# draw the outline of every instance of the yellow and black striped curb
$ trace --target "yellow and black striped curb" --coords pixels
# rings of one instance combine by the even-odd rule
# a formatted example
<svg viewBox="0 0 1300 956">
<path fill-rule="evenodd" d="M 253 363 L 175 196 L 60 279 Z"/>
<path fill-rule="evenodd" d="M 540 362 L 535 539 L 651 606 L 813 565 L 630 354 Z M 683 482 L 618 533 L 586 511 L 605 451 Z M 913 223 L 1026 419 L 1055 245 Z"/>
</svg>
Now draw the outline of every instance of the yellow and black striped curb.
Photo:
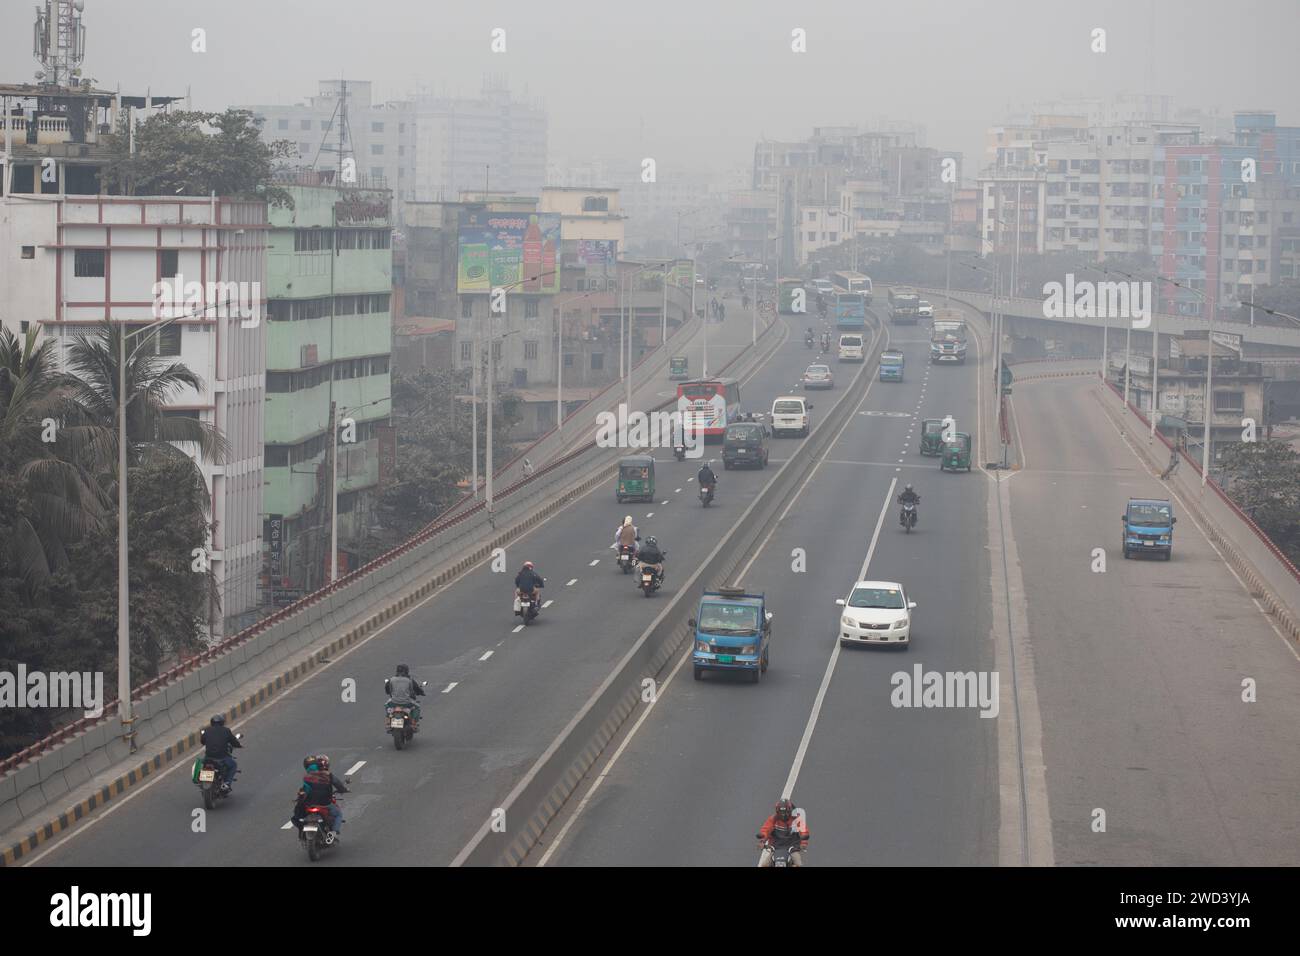
<svg viewBox="0 0 1300 956">
<path fill-rule="evenodd" d="M 301 680 L 319 664 L 328 662 L 330 657 L 347 648 L 490 556 L 493 550 L 535 526 L 605 480 L 613 465 L 604 465 L 596 473 L 506 531 L 502 532 L 394 603 L 376 613 L 264 685 L 224 713 L 232 720 L 247 713 Z M 163 751 L 116 778 L 92 795 L 38 826 L 28 836 L 0 851 L 0 867 L 11 866 L 132 787 L 157 774 L 180 756 L 198 746 L 199 732 L 195 731 L 177 740 Z"/>
</svg>

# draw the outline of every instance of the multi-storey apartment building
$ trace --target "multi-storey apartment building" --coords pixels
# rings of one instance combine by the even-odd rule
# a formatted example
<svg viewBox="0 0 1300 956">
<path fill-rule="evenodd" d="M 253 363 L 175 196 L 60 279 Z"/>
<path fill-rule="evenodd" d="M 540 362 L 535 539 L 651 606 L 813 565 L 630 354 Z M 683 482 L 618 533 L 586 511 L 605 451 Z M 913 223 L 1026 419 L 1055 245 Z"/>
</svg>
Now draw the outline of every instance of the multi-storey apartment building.
<svg viewBox="0 0 1300 956">
<path fill-rule="evenodd" d="M 344 188 L 315 172 L 284 176 L 280 184 L 293 196 L 293 208 L 272 208 L 267 258 L 268 317 L 266 374 L 264 532 L 266 547 L 265 601 L 286 600 L 324 583 L 329 557 L 331 411 L 339 427 L 338 478 L 340 573 L 349 566 L 350 543 L 366 528 L 386 451 L 392 450 L 390 369 L 392 332 L 391 195 L 385 190 Z"/>
</svg>

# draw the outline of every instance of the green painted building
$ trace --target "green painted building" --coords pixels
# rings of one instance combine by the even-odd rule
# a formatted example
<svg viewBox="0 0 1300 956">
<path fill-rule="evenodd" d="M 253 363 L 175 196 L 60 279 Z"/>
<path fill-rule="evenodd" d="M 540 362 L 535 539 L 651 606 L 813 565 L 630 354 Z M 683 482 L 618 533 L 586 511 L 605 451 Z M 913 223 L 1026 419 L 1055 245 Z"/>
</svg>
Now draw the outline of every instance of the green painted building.
<svg viewBox="0 0 1300 956">
<path fill-rule="evenodd" d="M 388 190 L 343 188 L 327 183 L 328 173 L 302 172 L 280 183 L 293 197 L 294 209 L 271 207 L 265 284 L 267 300 L 264 504 L 265 602 L 284 602 L 325 582 L 330 540 L 331 474 L 329 452 L 331 406 L 336 408 L 338 431 L 339 548 L 343 553 L 367 526 L 383 456 L 392 452 L 390 371 L 392 342 L 392 248 L 391 194 Z M 341 574 L 351 563 L 340 558 Z"/>
</svg>

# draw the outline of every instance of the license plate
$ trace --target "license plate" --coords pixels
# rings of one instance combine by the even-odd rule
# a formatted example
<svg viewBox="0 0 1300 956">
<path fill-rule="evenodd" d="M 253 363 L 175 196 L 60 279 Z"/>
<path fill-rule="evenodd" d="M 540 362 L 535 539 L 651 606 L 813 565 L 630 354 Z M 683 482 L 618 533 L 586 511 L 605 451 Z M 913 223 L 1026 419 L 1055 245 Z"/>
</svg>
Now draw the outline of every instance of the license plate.
<svg viewBox="0 0 1300 956">
<path fill-rule="evenodd" d="M 1144 546 L 1154 546 L 1155 542 L 1148 540 L 1144 542 Z"/>
<path fill-rule="evenodd" d="M 390 722 L 390 727 L 395 728 L 404 728 L 404 720 L 400 718 L 393 718 Z"/>
<path fill-rule="evenodd" d="M 199 774 L 199 780 L 202 782 L 212 782 L 215 778 L 215 771 L 211 770 L 201 770 Z"/>
<path fill-rule="evenodd" d="M 734 655 L 718 655 L 717 660 L 722 663 L 734 663 L 735 659 Z"/>
<path fill-rule="evenodd" d="M 643 583 L 652 583 L 653 577 L 648 574 L 643 576 Z"/>
<path fill-rule="evenodd" d="M 743 449 L 738 449 L 736 453 L 738 455 L 743 455 L 747 454 L 747 450 Z"/>
<path fill-rule="evenodd" d="M 303 827 L 303 834 L 313 833 L 317 833 L 318 827 L 314 825 L 308 825 Z"/>
</svg>

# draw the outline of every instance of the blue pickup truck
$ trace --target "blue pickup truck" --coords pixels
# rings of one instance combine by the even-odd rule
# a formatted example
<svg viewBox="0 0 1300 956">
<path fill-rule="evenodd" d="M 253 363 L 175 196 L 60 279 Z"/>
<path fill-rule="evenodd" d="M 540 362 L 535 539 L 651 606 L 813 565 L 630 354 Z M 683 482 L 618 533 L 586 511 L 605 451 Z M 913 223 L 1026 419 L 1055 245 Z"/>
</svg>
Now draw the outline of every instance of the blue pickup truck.
<svg viewBox="0 0 1300 956">
<path fill-rule="evenodd" d="M 1162 499 L 1139 499 L 1129 498 L 1123 517 L 1122 547 L 1124 559 L 1138 553 L 1159 554 L 1166 560 L 1171 560 L 1173 526 L 1176 522 L 1170 501 Z"/>
<path fill-rule="evenodd" d="M 751 682 L 758 683 L 769 664 L 772 613 L 766 609 L 764 593 L 750 594 L 741 587 L 721 587 L 715 591 L 706 591 L 702 594 L 696 616 L 688 622 L 695 632 L 692 659 L 695 680 L 702 680 L 706 670 L 741 672 L 748 674 Z"/>
</svg>

